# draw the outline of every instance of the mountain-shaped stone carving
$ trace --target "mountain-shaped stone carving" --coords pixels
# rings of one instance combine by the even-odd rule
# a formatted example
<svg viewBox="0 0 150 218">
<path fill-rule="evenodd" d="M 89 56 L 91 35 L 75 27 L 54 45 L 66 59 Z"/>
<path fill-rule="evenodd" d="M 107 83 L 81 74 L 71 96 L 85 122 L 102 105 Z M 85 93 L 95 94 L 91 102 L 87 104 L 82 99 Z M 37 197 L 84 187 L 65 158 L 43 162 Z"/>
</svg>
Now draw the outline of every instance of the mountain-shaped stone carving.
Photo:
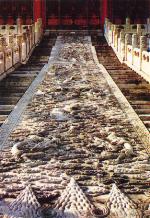
<svg viewBox="0 0 150 218">
<path fill-rule="evenodd" d="M 114 184 L 113 185 L 110 194 L 108 204 L 108 208 L 110 209 L 110 213 L 109 217 L 112 218 L 141 218 L 141 216 L 136 208 L 136 206 L 125 194 L 120 191 L 118 187 Z"/>
<path fill-rule="evenodd" d="M 17 198 L 17 199 L 13 201 L 10 205 L 4 204 L 3 203 L 2 209 L 2 213 L 6 216 L 4 217 L 11 218 L 42 218 L 42 215 L 39 202 L 38 202 L 30 185 L 27 185 L 27 186 L 20 194 Z"/>
<path fill-rule="evenodd" d="M 90 202 L 85 195 L 79 186 L 73 178 L 71 178 L 70 182 L 67 186 L 58 200 L 55 207 L 56 213 L 56 217 L 59 218 L 86 218 L 103 217 L 106 215 L 104 214 L 103 215 L 103 211 L 97 210 L 95 208 Z M 103 208 L 105 213 L 108 213 L 108 209 L 107 211 L 105 205 Z M 99 212 L 99 216 L 98 216 L 93 213 L 98 212 Z"/>
</svg>

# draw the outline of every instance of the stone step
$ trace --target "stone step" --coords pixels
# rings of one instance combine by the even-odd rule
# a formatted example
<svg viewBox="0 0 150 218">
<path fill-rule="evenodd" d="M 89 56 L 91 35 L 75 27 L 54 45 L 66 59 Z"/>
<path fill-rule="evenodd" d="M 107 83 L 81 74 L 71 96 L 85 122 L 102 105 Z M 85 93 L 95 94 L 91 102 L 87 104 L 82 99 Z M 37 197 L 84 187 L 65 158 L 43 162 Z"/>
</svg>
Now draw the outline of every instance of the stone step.
<svg viewBox="0 0 150 218">
<path fill-rule="evenodd" d="M 142 121 L 150 121 L 150 114 L 140 114 L 139 116 Z"/>
<path fill-rule="evenodd" d="M 2 123 L 7 119 L 8 115 L 0 115 L 0 123 Z"/>
<path fill-rule="evenodd" d="M 55 38 L 52 39 L 48 38 L 46 40 L 42 40 L 40 44 L 35 48 L 32 54 L 27 63 L 19 67 L 0 82 L 0 115 L 2 116 L 0 122 L 1 126 L 3 122 L 6 115 L 9 115 L 17 103 L 24 94 L 25 92 L 32 82 L 36 77 L 43 67 L 48 61 L 51 50 L 52 47 L 55 41 Z"/>
<path fill-rule="evenodd" d="M 10 114 L 10 113 L 13 109 L 15 105 L 0 105 L 0 115 L 6 115 Z"/>
<path fill-rule="evenodd" d="M 135 109 L 135 111 L 140 115 L 138 116 L 142 115 L 145 115 L 150 114 L 150 107 L 146 109 Z"/>
<path fill-rule="evenodd" d="M 8 102 L 10 104 L 14 104 L 14 105 L 19 101 L 20 97 L 21 96 L 17 97 L 19 96 L 8 97 L 10 96 L 6 97 L 1 97 L 0 100 L 0 104 L 6 104 L 7 106 Z"/>
</svg>

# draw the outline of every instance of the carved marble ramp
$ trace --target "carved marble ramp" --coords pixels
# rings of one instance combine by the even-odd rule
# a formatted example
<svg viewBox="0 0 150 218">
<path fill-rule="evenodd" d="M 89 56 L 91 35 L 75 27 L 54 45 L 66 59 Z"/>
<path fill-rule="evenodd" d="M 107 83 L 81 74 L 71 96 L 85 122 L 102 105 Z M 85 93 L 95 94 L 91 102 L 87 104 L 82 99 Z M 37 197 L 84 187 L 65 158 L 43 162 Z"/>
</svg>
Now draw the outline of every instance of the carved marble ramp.
<svg viewBox="0 0 150 218">
<path fill-rule="evenodd" d="M 149 175 L 150 171 L 149 158 L 141 141 L 138 137 L 129 120 L 124 113 L 113 94 L 110 90 L 106 79 L 94 60 L 91 44 L 89 38 L 76 37 L 59 37 L 52 52 L 54 55 L 50 57 L 44 78 L 32 98 L 32 100 L 21 117 L 18 125 L 12 133 L 0 152 L 0 198 L 12 203 L 8 204 L 0 203 L 0 218 L 6 217 L 11 218 L 87 218 L 105 217 L 114 218 L 149 218 L 149 216 L 141 215 L 139 210 L 147 214 L 149 213 L 150 196 L 144 194 L 150 191 Z M 29 185 L 24 190 L 24 184 L 31 184 L 36 191 L 35 195 Z M 133 201 L 138 205 L 137 209 Z M 23 190 L 20 195 L 19 190 Z M 117 188 L 113 183 L 117 184 Z M 39 199 L 40 203 L 36 200 Z"/>
</svg>

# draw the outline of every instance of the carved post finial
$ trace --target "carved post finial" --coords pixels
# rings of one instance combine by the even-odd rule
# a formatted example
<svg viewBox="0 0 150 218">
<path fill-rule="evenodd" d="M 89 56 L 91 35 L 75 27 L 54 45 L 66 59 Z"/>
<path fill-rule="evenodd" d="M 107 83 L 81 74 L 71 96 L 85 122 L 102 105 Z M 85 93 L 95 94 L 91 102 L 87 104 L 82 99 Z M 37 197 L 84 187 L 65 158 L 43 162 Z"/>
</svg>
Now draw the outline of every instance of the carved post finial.
<svg viewBox="0 0 150 218">
<path fill-rule="evenodd" d="M 130 22 L 130 18 L 128 16 L 126 19 L 126 29 L 128 32 L 131 28 Z"/>
<path fill-rule="evenodd" d="M 137 34 L 140 35 L 142 34 L 141 24 L 137 24 Z"/>
<path fill-rule="evenodd" d="M 130 18 L 128 16 L 126 19 L 126 25 L 130 25 Z"/>
<path fill-rule="evenodd" d="M 21 24 L 22 26 L 22 22 L 21 18 L 17 18 L 17 30 L 18 34 L 21 34 L 22 33 L 22 29 Z"/>
</svg>

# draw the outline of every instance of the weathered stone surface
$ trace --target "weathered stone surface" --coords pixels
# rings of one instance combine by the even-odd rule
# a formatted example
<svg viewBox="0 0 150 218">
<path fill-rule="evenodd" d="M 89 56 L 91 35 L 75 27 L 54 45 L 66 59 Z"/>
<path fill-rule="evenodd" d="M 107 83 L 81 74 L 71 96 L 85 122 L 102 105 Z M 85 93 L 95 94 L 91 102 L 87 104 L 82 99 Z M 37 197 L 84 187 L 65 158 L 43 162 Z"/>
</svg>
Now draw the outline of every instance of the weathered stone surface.
<svg viewBox="0 0 150 218">
<path fill-rule="evenodd" d="M 97 217 L 101 215 L 101 212 L 106 210 L 105 204 L 109 198 L 109 193 L 114 182 L 130 198 L 137 204 L 139 210 L 143 211 L 143 207 L 150 199 L 145 193 L 150 190 L 149 175 L 150 170 L 149 157 L 124 113 L 121 109 L 117 101 L 110 91 L 108 85 L 93 60 L 89 41 L 81 37 L 79 38 L 61 37 L 58 44 L 59 52 L 55 62 L 49 66 L 49 70 L 43 82 L 39 87 L 36 93 L 23 116 L 22 120 L 16 129 L 11 135 L 9 141 L 0 154 L 0 198 L 12 201 L 16 199 L 23 187 L 24 182 L 29 182 L 32 186 L 44 210 L 44 217 L 49 217 L 52 211 L 55 207 L 56 203 L 72 177 L 74 178 L 90 203 L 98 211 Z"/>
</svg>

